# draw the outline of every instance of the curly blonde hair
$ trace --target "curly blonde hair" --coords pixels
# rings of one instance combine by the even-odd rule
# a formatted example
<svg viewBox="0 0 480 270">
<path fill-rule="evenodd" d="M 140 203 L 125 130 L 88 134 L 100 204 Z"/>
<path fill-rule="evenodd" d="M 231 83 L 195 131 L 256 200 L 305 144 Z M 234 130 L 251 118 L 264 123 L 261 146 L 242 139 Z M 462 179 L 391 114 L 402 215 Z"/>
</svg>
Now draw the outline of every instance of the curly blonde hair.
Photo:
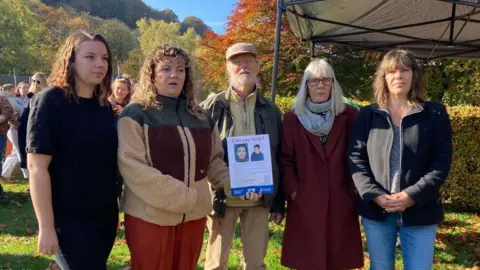
<svg viewBox="0 0 480 270">
<path fill-rule="evenodd" d="M 162 110 L 162 104 L 156 100 L 157 90 L 155 84 L 155 69 L 157 65 L 167 58 L 176 58 L 184 61 L 186 68 L 186 75 L 181 95 L 185 95 L 187 102 L 187 109 L 194 115 L 200 119 L 204 119 L 205 115 L 203 110 L 198 104 L 197 97 L 198 91 L 196 91 L 192 63 L 187 53 L 179 47 L 172 46 L 168 44 L 164 44 L 156 47 L 146 58 L 140 71 L 139 81 L 136 87 L 134 95 L 132 96 L 131 103 L 139 103 L 144 110 L 151 107 L 153 107 Z"/>
<path fill-rule="evenodd" d="M 108 98 L 111 92 L 112 68 L 111 60 L 112 58 L 112 53 L 106 41 L 102 36 L 97 34 L 93 35 L 83 31 L 79 31 L 69 36 L 59 51 L 56 59 L 54 63 L 50 77 L 48 79 L 50 86 L 61 88 L 68 99 L 77 103 L 79 102 L 76 86 L 75 72 L 73 63 L 75 62 L 75 56 L 79 49 L 81 43 L 85 41 L 95 41 L 102 42 L 106 47 L 108 55 L 108 66 L 107 73 L 101 84 L 97 85 L 95 89 L 94 96 L 96 96 L 100 105 L 103 106 L 109 106 Z"/>
<path fill-rule="evenodd" d="M 388 105 L 389 90 L 386 81 L 385 76 L 387 72 L 398 67 L 406 67 L 412 69 L 413 74 L 412 85 L 407 97 L 407 98 L 410 105 L 424 103 L 426 99 L 425 91 L 422 82 L 422 74 L 421 69 L 415 58 L 415 55 L 410 51 L 402 49 L 392 49 L 384 56 L 376 72 L 374 82 L 373 84 L 375 101 L 379 107 L 385 109 Z"/>
</svg>

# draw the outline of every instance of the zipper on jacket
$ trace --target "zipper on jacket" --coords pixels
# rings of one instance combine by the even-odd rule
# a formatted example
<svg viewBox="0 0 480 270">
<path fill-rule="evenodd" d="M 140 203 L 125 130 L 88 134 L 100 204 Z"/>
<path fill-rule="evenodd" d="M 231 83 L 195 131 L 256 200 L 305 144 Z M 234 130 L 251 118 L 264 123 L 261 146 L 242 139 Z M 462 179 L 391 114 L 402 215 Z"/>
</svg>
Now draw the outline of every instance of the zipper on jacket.
<svg viewBox="0 0 480 270">
<path fill-rule="evenodd" d="M 394 124 L 390 114 L 388 110 L 381 109 L 381 111 L 385 112 L 387 115 L 386 119 L 389 124 L 391 129 L 392 139 L 391 143 L 388 146 L 388 157 L 390 158 L 391 153 L 391 149 L 393 145 L 394 136 L 394 132 L 393 128 Z M 387 189 L 390 194 L 391 194 L 391 191 L 392 185 L 390 177 L 391 173 L 390 162 L 387 163 L 388 169 L 388 174 Z"/>
<path fill-rule="evenodd" d="M 404 149 L 403 142 L 403 119 L 409 115 L 407 114 L 406 116 L 401 119 L 399 127 L 400 143 L 400 174 L 399 188 L 401 193 L 403 191 L 401 186 L 403 169 L 403 147 Z M 400 212 L 398 218 L 398 227 L 403 226 L 403 214 L 404 213 Z"/>
<path fill-rule="evenodd" d="M 400 192 L 404 191 L 403 190 L 401 184 L 403 175 L 403 147 L 404 149 L 403 140 L 403 120 L 409 116 L 410 116 L 416 113 L 415 111 L 414 113 L 408 112 L 401 120 L 399 125 L 399 129 L 400 143 L 399 141 L 400 147 L 400 184 Z M 403 214 L 404 213 L 400 212 L 397 217 L 397 226 L 403 226 Z M 394 134 L 393 127 L 393 122 L 390 114 L 387 110 L 383 110 L 388 114 L 389 118 L 388 116 L 387 118 L 390 123 L 392 127 L 392 131 Z M 389 190 L 391 193 L 391 186 L 389 186 Z M 390 165 L 389 167 L 389 176 L 390 174 Z M 390 184 L 390 181 L 387 182 Z M 391 155 L 391 151 L 390 149 L 390 153 Z M 391 145 L 390 148 L 391 150 Z"/>
<path fill-rule="evenodd" d="M 219 101 L 218 104 L 227 112 L 229 119 L 230 117 L 231 122 L 231 126 L 227 132 L 227 137 L 231 137 L 233 135 L 234 125 L 235 125 L 234 123 L 232 114 L 231 114 L 229 109 L 221 104 Z M 225 118 L 225 126 L 226 124 L 227 118 L 226 120 Z"/>
<path fill-rule="evenodd" d="M 180 125 L 184 134 L 187 145 L 188 164 L 187 165 L 187 187 L 190 187 L 190 171 L 191 167 L 190 152 L 190 147 L 188 139 L 183 123 L 181 119 L 178 111 L 180 102 L 178 101 L 177 100 L 176 110 L 177 118 L 179 119 Z M 180 223 L 184 223 L 186 218 L 186 213 L 184 213 L 183 215 L 182 222 Z"/>
</svg>

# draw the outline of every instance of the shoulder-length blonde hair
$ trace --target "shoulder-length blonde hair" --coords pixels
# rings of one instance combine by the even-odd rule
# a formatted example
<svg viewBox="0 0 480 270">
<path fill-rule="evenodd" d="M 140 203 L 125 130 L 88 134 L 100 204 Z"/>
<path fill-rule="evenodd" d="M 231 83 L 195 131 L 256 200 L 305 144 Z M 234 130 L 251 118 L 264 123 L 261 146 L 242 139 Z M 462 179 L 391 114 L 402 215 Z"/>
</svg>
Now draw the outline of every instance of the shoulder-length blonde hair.
<svg viewBox="0 0 480 270">
<path fill-rule="evenodd" d="M 375 101 L 380 108 L 386 109 L 388 105 L 389 95 L 389 91 L 385 77 L 386 73 L 389 71 L 399 67 L 406 67 L 411 69 L 413 74 L 412 81 L 412 85 L 407 97 L 408 101 L 411 105 L 426 102 L 425 91 L 422 82 L 422 74 L 421 69 L 415 58 L 415 55 L 410 51 L 402 49 L 392 49 L 383 58 L 376 72 L 373 85 Z"/>
<path fill-rule="evenodd" d="M 155 69 L 162 61 L 168 58 L 176 58 L 184 61 L 186 68 L 186 75 L 181 95 L 185 95 L 187 102 L 187 109 L 194 115 L 203 120 L 205 116 L 203 111 L 198 104 L 197 97 L 198 90 L 196 92 L 192 63 L 187 53 L 180 48 L 166 44 L 156 47 L 146 58 L 140 71 L 139 80 L 136 86 L 135 92 L 130 103 L 135 103 L 140 104 L 143 109 L 151 107 L 162 109 L 162 104 L 156 100 L 157 90 L 155 84 L 155 77 L 156 79 Z"/>
<path fill-rule="evenodd" d="M 30 78 L 37 78 L 40 82 L 40 84 L 37 84 L 32 81 L 29 87 L 28 93 L 29 92 L 37 93 L 39 92 L 46 87 L 47 87 L 47 75 L 41 72 L 37 72 Z"/>
<path fill-rule="evenodd" d="M 323 59 L 315 59 L 311 61 L 305 70 L 304 73 L 299 90 L 295 99 L 292 109 L 294 110 L 295 114 L 300 115 L 304 114 L 305 108 L 305 103 L 307 99 L 308 95 L 308 87 L 307 83 L 309 79 L 316 77 L 331 78 L 333 79 L 332 87 L 330 97 L 332 101 L 332 106 L 331 108 L 333 115 L 337 115 L 341 114 L 345 110 L 345 106 L 343 102 L 343 96 L 342 89 L 335 76 L 333 69 L 326 59 L 322 58 Z"/>
<path fill-rule="evenodd" d="M 69 36 L 61 48 L 58 53 L 52 69 L 52 72 L 48 80 L 50 85 L 52 86 L 61 88 L 66 96 L 69 100 L 78 103 L 78 98 L 74 65 L 76 53 L 78 52 L 81 43 L 85 41 L 97 41 L 102 43 L 105 45 L 108 55 L 108 61 L 107 59 L 108 66 L 107 73 L 101 84 L 97 85 L 94 92 L 94 96 L 96 96 L 100 105 L 103 106 L 109 106 L 108 97 L 111 92 L 112 66 L 111 62 L 112 54 L 110 49 L 106 41 L 102 36 L 97 34 L 93 35 L 83 31 L 79 31 Z"/>
<path fill-rule="evenodd" d="M 127 78 L 123 77 L 118 77 L 120 78 L 116 78 L 112 84 L 112 91 L 108 99 L 110 100 L 114 100 L 114 93 L 113 89 L 114 89 L 116 84 L 118 83 L 122 83 L 126 85 L 129 91 L 128 95 L 125 97 L 121 105 L 124 106 L 128 104 L 129 104 L 131 98 L 132 92 L 132 87 L 131 80 Z"/>
</svg>

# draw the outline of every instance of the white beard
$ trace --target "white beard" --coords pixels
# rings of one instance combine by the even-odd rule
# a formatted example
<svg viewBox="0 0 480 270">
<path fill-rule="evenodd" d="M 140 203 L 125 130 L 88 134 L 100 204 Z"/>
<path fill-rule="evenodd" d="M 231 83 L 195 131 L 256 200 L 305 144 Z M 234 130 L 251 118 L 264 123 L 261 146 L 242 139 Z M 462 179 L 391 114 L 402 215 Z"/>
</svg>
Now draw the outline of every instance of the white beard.
<svg viewBox="0 0 480 270">
<path fill-rule="evenodd" d="M 256 77 L 255 79 L 254 76 L 250 75 L 247 76 L 243 75 L 239 75 L 237 76 L 231 76 L 234 78 L 232 78 L 235 85 L 243 86 L 247 86 L 254 85 L 256 81 Z"/>
</svg>

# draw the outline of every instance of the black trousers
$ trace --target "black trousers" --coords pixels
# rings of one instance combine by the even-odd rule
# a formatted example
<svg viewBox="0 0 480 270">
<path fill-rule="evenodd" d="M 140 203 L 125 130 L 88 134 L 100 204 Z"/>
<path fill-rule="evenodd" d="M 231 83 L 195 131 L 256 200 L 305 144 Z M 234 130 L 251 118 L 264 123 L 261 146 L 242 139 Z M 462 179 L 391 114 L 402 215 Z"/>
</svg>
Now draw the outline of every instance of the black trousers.
<svg viewBox="0 0 480 270">
<path fill-rule="evenodd" d="M 63 219 L 56 221 L 55 225 L 59 243 L 59 251 L 55 256 L 55 260 L 62 270 L 78 270 L 82 269 L 101 270 L 106 270 L 107 261 L 114 244 L 118 225 L 118 210 L 100 218 L 80 219 Z"/>
</svg>

